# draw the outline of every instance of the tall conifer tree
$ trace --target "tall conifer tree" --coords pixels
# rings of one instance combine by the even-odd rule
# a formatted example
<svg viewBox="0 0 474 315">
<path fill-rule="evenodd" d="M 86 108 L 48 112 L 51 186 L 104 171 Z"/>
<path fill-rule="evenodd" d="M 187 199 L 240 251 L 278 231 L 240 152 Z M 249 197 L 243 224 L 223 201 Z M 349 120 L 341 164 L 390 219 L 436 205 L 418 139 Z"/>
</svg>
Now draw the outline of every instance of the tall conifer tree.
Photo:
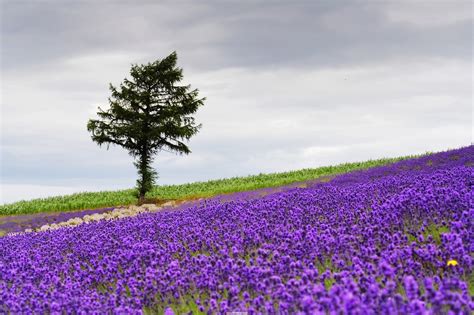
<svg viewBox="0 0 474 315">
<path fill-rule="evenodd" d="M 110 144 L 121 146 L 126 149 L 135 160 L 134 164 L 138 170 L 137 190 L 140 203 L 144 200 L 146 194 L 153 186 L 157 178 L 157 173 L 152 167 L 152 163 L 156 154 L 162 150 L 182 154 L 187 154 L 191 152 L 185 142 L 198 132 L 202 125 L 196 124 L 193 115 L 204 102 L 205 98 L 198 98 L 198 89 L 191 89 L 191 85 L 178 85 L 183 78 L 182 69 L 177 66 L 177 55 L 175 51 L 166 58 L 144 65 L 132 65 L 130 72 L 130 80 L 125 78 L 118 88 L 110 84 L 111 97 L 109 97 L 110 108 L 106 110 L 99 108 L 98 114 L 99 119 L 89 119 L 87 129 L 91 134 L 92 140 L 100 145 L 107 144 L 107 150 Z"/>
</svg>

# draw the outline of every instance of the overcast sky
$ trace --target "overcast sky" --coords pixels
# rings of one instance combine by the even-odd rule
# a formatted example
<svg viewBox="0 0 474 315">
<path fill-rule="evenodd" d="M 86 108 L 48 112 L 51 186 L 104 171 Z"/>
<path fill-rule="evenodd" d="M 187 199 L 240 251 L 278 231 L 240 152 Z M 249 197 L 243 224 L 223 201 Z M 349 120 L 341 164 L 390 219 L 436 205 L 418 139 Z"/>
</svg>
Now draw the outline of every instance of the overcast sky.
<svg viewBox="0 0 474 315">
<path fill-rule="evenodd" d="M 470 145 L 473 137 L 472 60 L 473 10 L 471 1 L 213 1 L 49 1 L 1 0 L 1 10 L 1 203 L 49 195 L 133 187 L 137 176 L 130 156 L 121 148 L 104 149 L 93 143 L 86 129 L 87 120 L 94 117 L 98 106 L 107 104 L 109 82 L 117 86 L 128 75 L 132 63 L 145 63 L 163 58 L 176 49 L 178 56 L 178 65 L 183 68 L 184 82 L 199 90 L 208 99 L 195 117 L 203 125 L 201 132 L 190 140 L 191 154 L 183 157 L 161 152 L 154 165 L 159 173 L 159 184 L 180 183 L 268 172 L 273 172 L 442 150 Z"/>
</svg>

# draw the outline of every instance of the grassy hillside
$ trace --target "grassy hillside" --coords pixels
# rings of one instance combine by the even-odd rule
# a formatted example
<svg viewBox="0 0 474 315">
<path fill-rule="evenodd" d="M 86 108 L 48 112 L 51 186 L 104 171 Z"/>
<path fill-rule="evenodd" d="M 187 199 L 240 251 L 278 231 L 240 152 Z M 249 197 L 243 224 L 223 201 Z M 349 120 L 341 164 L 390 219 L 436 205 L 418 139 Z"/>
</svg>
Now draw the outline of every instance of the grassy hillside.
<svg viewBox="0 0 474 315">
<path fill-rule="evenodd" d="M 397 161 L 415 157 L 415 155 L 395 158 L 387 158 L 362 162 L 349 163 L 287 172 L 255 175 L 243 177 L 238 177 L 177 185 L 169 185 L 157 186 L 147 194 L 147 198 L 164 200 L 207 197 L 222 194 L 268 187 L 274 187 L 322 177 L 335 175 L 356 170 L 389 164 Z M 134 204 L 138 202 L 135 193 L 135 189 L 125 189 L 127 190 L 77 193 L 69 195 L 21 201 L 0 206 L 0 215 L 26 214 L 44 212 L 57 212 L 98 208 Z"/>
</svg>

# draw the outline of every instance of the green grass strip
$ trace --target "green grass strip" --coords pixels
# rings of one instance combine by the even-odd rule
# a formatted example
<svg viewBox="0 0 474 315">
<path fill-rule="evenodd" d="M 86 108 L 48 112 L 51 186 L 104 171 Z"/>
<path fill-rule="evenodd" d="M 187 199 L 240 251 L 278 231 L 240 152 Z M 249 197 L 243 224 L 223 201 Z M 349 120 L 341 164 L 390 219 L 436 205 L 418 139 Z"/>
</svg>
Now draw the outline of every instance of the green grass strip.
<svg viewBox="0 0 474 315">
<path fill-rule="evenodd" d="M 331 166 L 304 169 L 286 172 L 254 175 L 243 177 L 237 177 L 176 185 L 162 185 L 154 187 L 146 196 L 151 199 L 172 200 L 180 199 L 209 197 L 221 194 L 252 190 L 262 188 L 281 186 L 297 182 L 315 179 L 373 167 L 380 166 L 402 160 L 416 157 L 415 155 L 395 158 L 386 158 L 361 162 L 347 163 Z M 0 215 L 7 215 L 49 212 L 59 212 L 136 204 L 138 200 L 135 194 L 136 189 L 127 189 L 125 190 L 75 193 L 70 195 L 35 199 L 26 201 L 20 201 L 0 206 Z"/>
</svg>

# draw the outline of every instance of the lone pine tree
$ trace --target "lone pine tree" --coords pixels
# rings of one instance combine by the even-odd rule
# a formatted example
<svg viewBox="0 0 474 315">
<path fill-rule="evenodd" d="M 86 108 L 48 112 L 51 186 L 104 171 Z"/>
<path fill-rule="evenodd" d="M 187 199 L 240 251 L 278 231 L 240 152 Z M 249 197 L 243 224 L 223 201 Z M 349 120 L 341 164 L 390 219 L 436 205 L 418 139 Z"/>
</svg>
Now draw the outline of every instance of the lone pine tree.
<svg viewBox="0 0 474 315">
<path fill-rule="evenodd" d="M 196 124 L 192 116 L 204 102 L 205 98 L 198 98 L 198 89 L 191 89 L 191 85 L 177 85 L 183 78 L 182 69 L 177 66 L 177 55 L 175 51 L 166 58 L 144 65 L 132 65 L 130 72 L 131 80 L 125 78 L 118 88 L 110 84 L 111 97 L 109 99 L 110 108 L 106 110 L 99 108 L 98 114 L 99 119 L 89 119 L 87 129 L 91 134 L 92 140 L 100 145 L 107 144 L 107 150 L 110 144 L 121 146 L 126 149 L 135 160 L 134 164 L 138 170 L 139 178 L 137 182 L 138 195 L 140 202 L 144 200 L 146 194 L 154 185 L 158 174 L 152 167 L 152 163 L 156 154 L 162 150 L 182 154 L 190 154 L 190 150 L 184 142 L 188 140 L 199 131 L 201 125 Z"/>
</svg>

